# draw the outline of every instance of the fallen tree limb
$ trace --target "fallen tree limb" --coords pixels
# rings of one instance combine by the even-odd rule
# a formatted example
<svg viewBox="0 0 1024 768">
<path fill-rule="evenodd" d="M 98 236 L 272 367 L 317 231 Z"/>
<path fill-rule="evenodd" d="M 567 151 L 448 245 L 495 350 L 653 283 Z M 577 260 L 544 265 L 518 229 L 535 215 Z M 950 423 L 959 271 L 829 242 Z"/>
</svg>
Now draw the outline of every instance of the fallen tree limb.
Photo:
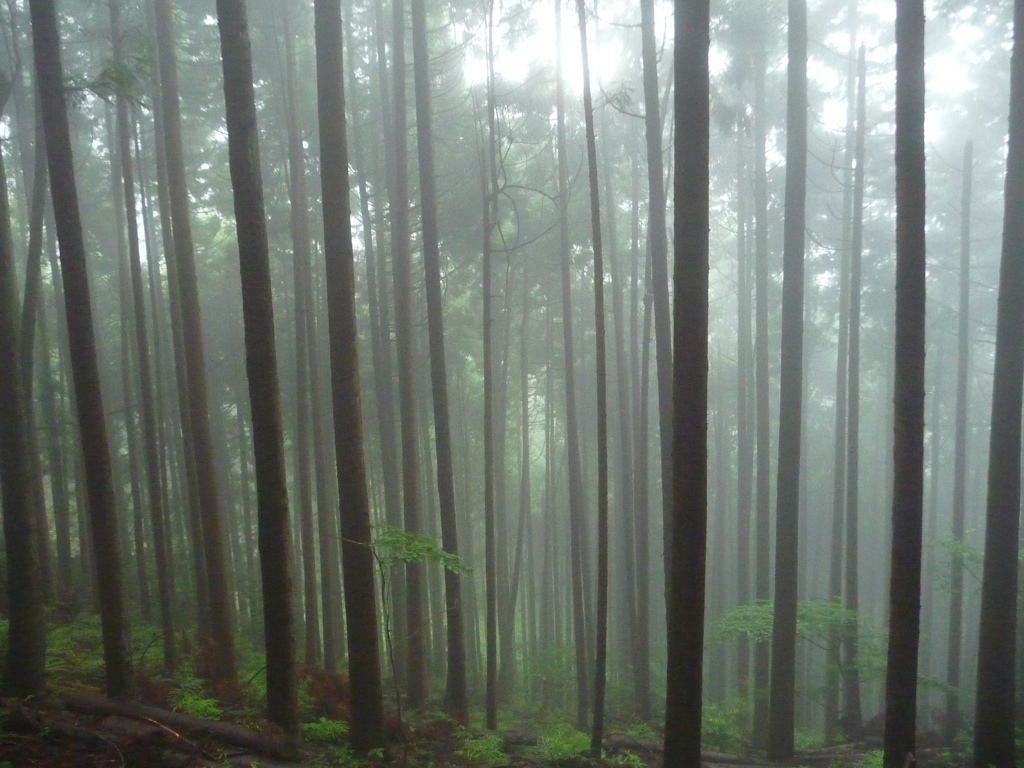
<svg viewBox="0 0 1024 768">
<path fill-rule="evenodd" d="M 67 709 L 81 714 L 105 716 L 114 715 L 131 718 L 168 728 L 194 738 L 208 736 L 222 742 L 262 755 L 284 759 L 294 759 L 297 755 L 297 746 L 282 736 L 257 732 L 234 724 L 208 720 L 179 712 L 161 709 L 133 701 L 112 699 L 99 694 L 77 693 L 69 696 L 64 703 Z"/>
</svg>

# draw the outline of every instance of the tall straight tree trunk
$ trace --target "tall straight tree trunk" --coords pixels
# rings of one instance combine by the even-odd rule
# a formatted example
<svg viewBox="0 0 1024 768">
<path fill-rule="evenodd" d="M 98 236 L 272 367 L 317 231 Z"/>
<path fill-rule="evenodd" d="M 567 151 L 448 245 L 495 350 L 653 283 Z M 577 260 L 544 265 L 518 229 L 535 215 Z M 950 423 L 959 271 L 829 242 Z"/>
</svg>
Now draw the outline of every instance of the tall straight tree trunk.
<svg viewBox="0 0 1024 768">
<path fill-rule="evenodd" d="M 418 149 L 429 343 L 439 506 L 443 548 L 450 553 L 458 554 L 453 462 L 442 308 L 442 293 L 431 109 L 431 85 L 425 0 L 412 0 L 414 67 Z M 444 703 L 445 710 L 461 722 L 469 718 L 460 573 L 450 569 L 444 569 L 447 654 L 447 670 Z"/>
<path fill-rule="evenodd" d="M 147 496 L 155 555 L 164 673 L 171 674 L 177 665 L 174 633 L 173 598 L 170 583 L 161 477 L 162 469 L 159 453 L 148 334 L 146 324 L 134 175 L 132 156 L 131 128 L 126 94 L 119 94 L 117 100 L 117 132 L 128 239 L 128 250 L 132 300 L 134 312 L 134 343 L 139 380 L 143 438 L 146 468 Z M 117 63 L 122 60 L 122 32 L 120 20 L 121 0 L 111 0 L 109 6 L 114 59 Z"/>
<path fill-rule="evenodd" d="M 170 0 L 155 0 L 157 37 L 171 221 L 173 232 L 175 271 L 178 285 L 186 376 L 188 415 L 191 433 L 205 574 L 198 575 L 205 580 L 209 611 L 209 634 L 205 668 L 201 671 L 215 686 L 230 690 L 238 684 L 234 643 L 234 616 L 229 592 L 220 507 L 215 472 L 200 304 L 186 182 L 177 71 Z"/>
<path fill-rule="evenodd" d="M 856 163 L 853 188 L 849 302 L 848 417 L 846 455 L 845 555 L 845 606 L 853 618 L 843 644 L 844 704 L 843 720 L 847 725 L 847 734 L 851 739 L 859 736 L 862 720 L 860 677 L 858 666 L 859 640 L 859 500 L 860 364 L 860 349 L 864 196 L 866 112 L 866 73 L 865 52 L 862 45 L 858 58 L 857 124 L 854 157 Z"/>
<path fill-rule="evenodd" d="M 926 284 L 924 119 L 925 115 L 924 40 L 925 20 L 922 0 L 896 0 L 896 131 L 895 154 L 896 186 L 896 301 L 894 375 L 894 447 L 889 635 L 885 697 L 884 768 L 898 768 L 915 749 L 923 492 L 924 478 L 924 401 Z M 1017 368 L 1018 420 L 1013 439 L 1019 441 L 1019 384 L 1023 370 Z M 1016 599 L 1001 603 L 999 612 L 1011 612 Z M 1015 567 L 1016 525 L 1014 521 L 1013 562 Z M 1012 766 L 1012 739 L 1010 760 L 999 765 Z M 1015 624 L 1007 624 L 1010 638 Z M 1000 668 L 999 676 L 1006 676 L 1006 668 Z M 1014 489 L 1013 504 L 1020 502 Z"/>
<path fill-rule="evenodd" d="M 481 190 L 483 201 L 482 296 L 483 328 L 483 446 L 485 601 L 485 721 L 488 729 L 497 730 L 498 688 L 497 604 L 496 529 L 494 501 L 494 396 L 493 335 L 493 233 L 496 225 L 497 187 L 494 165 L 497 161 L 496 152 L 496 128 L 493 80 L 493 2 L 488 2 L 487 54 L 488 58 L 488 89 L 487 93 L 488 133 L 482 143 L 481 162 Z"/>
<path fill-rule="evenodd" d="M 662 148 L 662 119 L 658 90 L 657 71 L 658 53 L 656 44 L 654 0 L 641 0 L 641 33 L 647 170 L 648 174 L 648 244 L 652 266 L 652 284 L 654 315 L 659 425 L 662 510 L 665 522 L 665 543 L 669 543 L 669 522 L 672 517 L 671 443 L 673 390 L 672 375 L 672 330 L 669 299 L 668 248 L 666 219 L 665 176 Z M 671 546 L 665 546 L 666 557 L 671 557 Z"/>
<path fill-rule="evenodd" d="M 44 614 L 39 608 L 42 597 L 42 582 L 35 542 L 35 501 L 31 485 L 31 463 L 27 412 L 30 405 L 25 401 L 19 375 L 18 352 L 19 334 L 13 247 L 10 224 L 11 219 L 3 154 L 0 150 L 0 485 L 2 489 L 4 542 L 7 555 L 8 640 L 3 679 L 4 692 L 21 699 L 41 694 L 45 685 L 46 647 L 46 630 Z M 0 115 L 13 86 L 9 75 L 0 69 Z"/>
<path fill-rule="evenodd" d="M 768 747 L 769 759 L 790 759 L 794 751 L 796 634 L 801 436 L 802 406 L 804 256 L 807 140 L 807 39 L 806 0 L 789 0 L 786 158 L 779 439 L 777 494 L 775 591 L 772 641 Z"/>
<path fill-rule="evenodd" d="M 849 269 L 852 228 L 854 145 L 856 106 L 855 22 L 852 18 L 856 0 L 848 7 L 850 30 L 850 44 L 846 87 L 847 113 L 844 154 L 843 205 L 843 230 L 838 268 L 839 274 L 839 296 L 835 404 L 835 424 L 833 454 L 832 517 L 828 595 L 830 600 L 841 602 L 843 598 L 843 555 L 844 515 L 846 495 L 848 401 L 849 325 Z M 840 733 L 840 690 L 839 679 L 842 665 L 840 632 L 836 629 L 830 633 L 827 650 L 824 731 L 825 743 L 831 743 Z"/>
<path fill-rule="evenodd" d="M 46 147 L 64 287 L 64 299 L 79 429 L 85 463 L 85 475 L 91 538 L 95 556 L 97 595 L 99 604 L 104 651 L 106 690 L 112 696 L 128 696 L 133 688 L 126 609 L 124 603 L 122 569 L 111 462 L 102 398 L 86 263 L 86 253 L 75 178 L 56 11 L 53 0 L 32 0 L 30 6 L 36 79 L 44 124 Z"/>
<path fill-rule="evenodd" d="M 563 344 L 566 408 L 566 441 L 568 454 L 569 486 L 569 520 L 573 626 L 577 698 L 577 727 L 585 730 L 588 719 L 589 704 L 586 595 L 585 590 L 586 576 L 583 566 L 584 495 L 575 384 L 575 358 L 573 349 L 571 284 L 572 272 L 568 211 L 569 187 L 562 50 L 559 42 L 556 53 L 556 93 L 558 174 L 559 240 L 561 271 Z M 556 38 L 561 41 L 561 1 L 556 0 Z"/>
<path fill-rule="evenodd" d="M 745 141 L 744 125 L 740 121 L 737 125 L 737 193 L 736 205 L 737 233 L 737 409 L 737 524 L 736 529 L 737 563 L 736 577 L 737 581 L 736 602 L 741 606 L 751 601 L 750 559 L 751 549 L 750 533 L 754 471 L 754 447 L 750 408 L 752 401 L 750 387 L 752 367 L 751 326 L 751 302 L 750 269 L 747 242 L 747 183 L 744 147 Z M 742 637 L 738 641 L 736 674 L 738 689 L 742 697 L 749 691 L 750 659 L 750 644 L 748 638 Z"/>
<path fill-rule="evenodd" d="M 324 248 L 327 267 L 327 289 L 334 420 L 342 546 L 343 571 L 352 702 L 351 744 L 358 755 L 383 746 L 383 711 L 373 553 L 371 549 L 370 511 L 362 444 L 355 296 L 354 258 L 349 205 L 350 190 L 341 43 L 342 26 L 339 0 L 314 0 L 317 65 L 318 123 L 320 132 L 322 201 L 324 211 L 332 214 L 324 217 Z"/>
<path fill-rule="evenodd" d="M 754 135 L 755 291 L 756 301 L 755 318 L 756 483 L 755 494 L 755 600 L 765 603 L 771 599 L 770 584 L 771 564 L 770 560 L 771 524 L 770 496 L 771 484 L 770 473 L 771 467 L 768 304 L 769 275 L 768 212 L 766 153 L 767 134 L 765 80 L 767 57 L 763 36 L 759 36 L 755 53 L 754 76 L 755 99 L 754 110 Z M 757 641 L 754 646 L 754 744 L 760 747 L 765 747 L 768 728 L 769 644 L 765 641 Z"/>
<path fill-rule="evenodd" d="M 984 565 L 979 640 L 974 742 L 974 765 L 1007 768 L 1015 764 L 1014 716 L 1015 700 L 1015 646 L 1017 615 L 1018 545 L 1020 498 L 1022 380 L 1024 376 L 1024 0 L 1015 0 L 1010 99 L 1009 143 L 1004 200 L 1004 222 L 997 311 L 997 323 L 989 459 Z"/>
<path fill-rule="evenodd" d="M 391 203 L 393 277 L 396 321 L 395 326 L 397 352 L 404 518 L 405 529 L 411 533 L 421 533 L 422 519 L 416 427 L 414 333 L 412 314 L 413 305 L 409 213 L 409 184 L 408 180 L 405 33 L 406 24 L 403 0 L 393 2 L 393 33 L 392 62 L 394 81 L 394 178 L 389 188 L 394 191 Z M 406 665 L 396 671 L 404 678 L 409 704 L 418 709 L 426 700 L 425 631 L 423 568 L 422 563 L 408 563 L 405 568 L 406 604 L 395 609 L 405 612 L 405 634 L 397 639 L 401 647 L 397 655 Z"/>
<path fill-rule="evenodd" d="M 672 548 L 669 594 L 665 739 L 665 766 L 697 768 L 701 765 L 701 745 L 708 482 L 708 372 L 709 286 L 710 80 L 708 58 L 710 39 L 710 8 L 707 0 L 678 5 L 675 20 L 675 137 L 674 222 L 675 236 L 673 368 L 674 390 L 672 444 L 673 509 Z"/>
<path fill-rule="evenodd" d="M 591 733 L 591 751 L 597 758 L 601 755 L 604 733 L 604 715 L 606 686 L 608 595 L 608 522 L 609 500 L 606 347 L 603 250 L 600 208 L 600 193 L 587 38 L 585 0 L 576 0 L 583 70 L 583 99 L 587 149 L 591 228 L 594 266 L 597 421 L 597 586 L 594 702 L 593 723 Z"/>
<path fill-rule="evenodd" d="M 293 280 L 295 303 L 296 408 L 295 463 L 297 502 L 302 551 L 305 639 L 304 656 L 306 664 L 317 664 L 321 658 L 320 635 L 320 613 L 318 604 L 313 509 L 313 466 L 311 460 L 313 410 L 311 400 L 310 369 L 315 363 L 311 351 L 313 339 L 309 335 L 313 296 L 310 288 L 310 240 L 304 152 L 298 117 L 295 52 L 288 3 L 281 6 L 285 44 L 285 79 L 290 211 L 290 229 L 293 251 Z M 327 627 L 335 623 L 324 614 L 324 646 L 327 645 Z M 318 508 L 318 516 L 326 516 L 326 509 Z M 338 653 L 335 646 L 331 653 Z"/>
<path fill-rule="evenodd" d="M 970 345 L 970 286 L 971 214 L 973 163 L 973 143 L 969 140 L 965 143 L 962 168 L 963 179 L 961 208 L 957 383 L 955 422 L 952 513 L 952 536 L 956 542 L 963 542 L 965 535 L 967 469 Z M 964 564 L 961 558 L 953 557 L 951 563 L 946 685 L 948 685 L 943 734 L 946 739 L 954 739 L 962 724 L 961 699 L 960 694 L 963 636 Z"/>
<path fill-rule="evenodd" d="M 277 363 L 269 251 L 260 162 L 251 51 L 245 0 L 216 0 L 222 57 L 230 170 L 238 240 L 244 332 L 255 463 L 258 533 L 264 613 L 264 638 L 267 656 L 267 719 L 282 728 L 289 737 L 298 737 L 298 689 L 291 586 L 289 570 L 289 511 Z M 314 557 L 310 547 L 306 557 Z"/>
</svg>

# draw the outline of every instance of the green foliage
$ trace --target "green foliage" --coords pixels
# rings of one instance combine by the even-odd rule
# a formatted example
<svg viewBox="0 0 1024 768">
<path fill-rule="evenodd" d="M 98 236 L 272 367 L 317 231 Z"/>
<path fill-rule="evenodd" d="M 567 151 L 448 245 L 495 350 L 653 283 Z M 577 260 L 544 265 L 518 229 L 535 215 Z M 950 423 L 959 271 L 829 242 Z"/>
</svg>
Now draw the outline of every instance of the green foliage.
<svg viewBox="0 0 1024 768">
<path fill-rule="evenodd" d="M 858 761 L 855 766 L 855 768 L 882 768 L 884 754 L 882 750 L 873 750 L 863 755 Z"/>
<path fill-rule="evenodd" d="M 702 731 L 702 748 L 713 751 L 730 753 L 739 751 L 743 741 L 742 730 L 740 726 L 742 715 L 739 704 L 721 705 L 711 702 L 705 702 L 703 706 Z"/>
<path fill-rule="evenodd" d="M 456 554 L 445 551 L 436 540 L 423 534 L 408 532 L 390 525 L 375 526 L 376 534 L 373 545 L 377 558 L 383 566 L 390 567 L 400 564 L 409 563 L 430 562 L 439 564 L 445 569 L 461 574 L 472 572 Z"/>
<path fill-rule="evenodd" d="M 622 766 L 625 768 L 642 768 L 648 764 L 636 753 L 629 750 L 625 750 L 609 757 L 606 761 L 608 765 L 617 766 Z"/>
<path fill-rule="evenodd" d="M 589 736 L 567 724 L 562 723 L 542 732 L 538 735 L 537 750 L 543 759 L 554 760 L 572 757 L 586 752 L 590 747 L 590 740 Z"/>
<path fill-rule="evenodd" d="M 349 728 L 348 724 L 343 721 L 322 717 L 317 720 L 301 724 L 301 730 L 304 741 L 313 744 L 320 744 L 343 743 L 347 740 Z"/>
<path fill-rule="evenodd" d="M 53 626 L 47 634 L 47 658 L 46 669 L 47 675 L 51 680 L 58 679 L 63 683 L 102 678 L 104 666 L 102 647 L 102 636 L 99 617 L 96 613 L 83 613 L 72 623 Z"/>
<path fill-rule="evenodd" d="M 823 646 L 830 636 L 847 637 L 858 631 L 857 613 L 836 600 L 806 600 L 798 602 L 797 613 L 797 634 L 813 644 Z M 715 641 L 720 642 L 745 636 L 753 640 L 766 642 L 771 640 L 774 607 L 772 602 L 763 601 L 735 606 L 720 618 L 712 637 Z"/>
<path fill-rule="evenodd" d="M 638 740 L 654 741 L 659 739 L 659 735 L 648 723 L 633 723 L 626 730 L 627 735 Z"/>
<path fill-rule="evenodd" d="M 508 762 L 508 756 L 504 749 L 504 741 L 499 733 L 488 733 L 467 735 L 460 747 L 456 750 L 456 754 L 478 765 L 492 765 Z"/>
<path fill-rule="evenodd" d="M 192 677 L 185 677 L 179 681 L 179 687 L 170 692 L 170 699 L 173 709 L 197 717 L 210 720 L 218 720 L 224 712 L 217 701 L 206 694 L 202 681 Z"/>
</svg>

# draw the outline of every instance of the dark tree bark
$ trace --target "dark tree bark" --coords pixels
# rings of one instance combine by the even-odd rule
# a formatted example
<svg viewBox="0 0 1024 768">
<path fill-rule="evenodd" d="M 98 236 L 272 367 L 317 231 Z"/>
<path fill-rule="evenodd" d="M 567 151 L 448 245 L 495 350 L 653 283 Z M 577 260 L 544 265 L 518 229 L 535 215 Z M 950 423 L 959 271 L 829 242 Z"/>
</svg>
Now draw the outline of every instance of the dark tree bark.
<svg viewBox="0 0 1024 768">
<path fill-rule="evenodd" d="M 314 0 L 317 65 L 318 121 L 321 144 L 321 179 L 324 216 L 324 247 L 327 269 L 327 291 L 334 422 L 342 544 L 343 573 L 352 703 L 351 744 L 359 755 L 383 746 L 383 712 L 373 554 L 371 548 L 370 511 L 363 454 L 358 365 L 354 265 L 349 203 L 348 152 L 346 136 L 340 1 L 336 0 Z"/>
<path fill-rule="evenodd" d="M 591 228 L 594 259 L 594 273 L 597 421 L 597 580 L 594 704 L 593 720 L 591 732 L 591 751 L 595 757 L 600 757 L 603 745 L 607 654 L 608 584 L 608 522 L 609 500 L 607 390 L 604 270 L 600 207 L 600 192 L 587 39 L 585 0 L 576 1 L 581 50 L 583 75 L 583 100 L 587 151 Z"/>
<path fill-rule="evenodd" d="M 90 530 L 95 559 L 97 591 L 103 636 L 106 689 L 111 696 L 129 696 L 133 686 L 122 578 L 122 568 L 111 464 L 101 391 L 86 263 L 86 253 L 75 178 L 56 13 L 53 0 L 32 0 L 30 6 L 34 43 L 35 70 L 45 133 L 45 139 L 64 286 L 64 298 L 79 428 L 84 458 Z"/>
<path fill-rule="evenodd" d="M 42 693 L 45 685 L 46 631 L 44 613 L 39 607 L 42 597 L 42 582 L 35 542 L 35 498 L 32 491 L 27 410 L 31 406 L 24 400 L 18 360 L 18 314 L 15 271 L 6 175 L 3 155 L 0 151 L 0 487 L 2 491 L 4 544 L 7 557 L 7 591 L 9 627 L 3 686 L 9 695 L 24 699 Z M 0 69 L 0 116 L 11 90 L 12 82 L 8 74 Z"/>
<path fill-rule="evenodd" d="M 162 466 L 159 455 L 148 333 L 146 324 L 133 165 L 131 131 L 127 94 L 117 94 L 117 132 L 128 239 L 128 251 L 132 299 L 134 313 L 133 324 L 136 365 L 139 377 L 143 440 L 145 455 L 148 504 L 155 556 L 164 671 L 171 675 L 176 665 L 174 631 L 173 598 L 171 593 L 164 518 L 163 491 L 161 480 Z M 121 0 L 111 0 L 109 6 L 114 62 L 122 61 L 122 32 L 120 20 Z"/>
<path fill-rule="evenodd" d="M 239 250 L 246 359 L 254 447 L 258 532 L 264 614 L 264 638 L 267 655 L 267 719 L 281 727 L 289 737 L 298 737 L 298 702 L 294 624 L 289 566 L 289 513 L 278 376 L 270 266 L 260 162 L 251 51 L 245 0 L 216 0 L 223 70 L 230 171 Z"/>
<path fill-rule="evenodd" d="M 454 555 L 458 553 L 453 462 L 442 308 L 442 293 L 431 109 L 431 85 L 425 1 L 412 0 L 414 67 L 419 168 L 430 358 L 430 363 L 440 520 L 443 548 Z M 447 670 L 444 703 L 446 711 L 460 721 L 469 719 L 460 574 L 450 569 L 444 569 L 447 654 Z"/>
<path fill-rule="evenodd" d="M 493 80 L 493 2 L 488 2 L 487 39 L 488 73 L 487 112 L 488 131 L 482 152 L 481 191 L 483 198 L 482 301 L 483 323 L 483 441 L 485 604 L 485 720 L 487 729 L 497 730 L 498 681 L 496 535 L 494 488 L 494 393 L 493 338 L 493 247 L 492 242 L 497 208 L 496 157 L 496 127 Z"/>
<path fill-rule="evenodd" d="M 313 503 L 312 425 L 316 403 L 311 401 L 310 371 L 315 359 L 311 352 L 314 342 L 310 335 L 313 298 L 310 283 L 310 238 L 304 150 L 298 116 L 295 50 L 288 3 L 281 3 L 285 49 L 285 86 L 290 212 L 289 221 L 293 252 L 293 282 L 295 301 L 296 408 L 295 423 L 295 469 L 298 516 L 300 522 L 304 605 L 304 659 L 307 664 L 318 664 L 321 657 L 320 634 L 320 613 L 318 605 Z M 327 655 L 328 633 L 331 633 L 332 654 L 337 655 L 336 641 L 333 635 L 334 620 L 324 613 L 324 660 Z M 318 516 L 326 518 L 326 508 L 317 508 Z M 325 578 L 324 589 L 330 583 Z"/>
<path fill-rule="evenodd" d="M 201 540 L 195 543 L 201 547 L 205 572 L 197 575 L 205 582 L 209 611 L 209 637 L 203 674 L 215 687 L 231 690 L 238 684 L 234 643 L 234 614 L 229 593 L 221 514 L 215 471 L 213 443 L 209 415 L 209 404 L 201 314 L 187 191 L 182 137 L 177 68 L 174 47 L 174 31 L 170 0 L 155 0 L 158 57 L 170 210 L 174 251 L 175 272 L 180 307 L 187 407 L 198 504 Z"/>
<path fill-rule="evenodd" d="M 964 542 L 965 532 L 967 471 L 969 370 L 970 362 L 970 288 L 971 210 L 973 167 L 973 142 L 967 141 L 964 148 L 962 168 L 963 180 L 961 203 L 961 216 L 959 278 L 958 350 L 952 512 L 952 536 L 956 542 Z M 963 650 L 964 563 L 962 559 L 954 556 L 951 563 L 947 661 L 947 686 L 945 720 L 943 733 L 946 739 L 954 739 L 963 722 L 960 700 L 961 670 Z"/>
<path fill-rule="evenodd" d="M 556 57 L 556 92 L 558 175 L 559 235 L 564 367 L 566 406 L 566 441 L 568 456 L 568 471 L 570 547 L 573 627 L 577 696 L 577 725 L 581 730 L 587 727 L 589 704 L 587 630 L 587 602 L 585 592 L 586 573 L 583 566 L 584 512 L 585 506 L 576 397 L 575 360 L 573 349 L 571 282 L 572 271 L 568 216 L 569 182 L 564 97 L 564 82 L 561 45 L 557 45 Z M 556 38 L 561 40 L 561 2 L 556 0 Z"/>
<path fill-rule="evenodd" d="M 648 243 L 652 267 L 652 279 L 658 400 L 662 509 L 665 521 L 672 520 L 672 408 L 673 398 L 672 331 L 669 296 L 668 249 L 664 166 L 662 148 L 662 118 L 658 92 L 657 69 L 658 52 L 656 46 L 654 6 L 653 0 L 641 0 L 641 31 L 647 172 L 648 176 Z M 665 543 L 669 544 L 669 525 L 665 526 Z M 665 546 L 666 557 L 671 557 L 671 546 Z"/>
<path fill-rule="evenodd" d="M 412 278 L 410 246 L 407 118 L 405 37 L 406 23 L 404 1 L 393 2 L 393 33 L 392 62 L 394 81 L 394 178 L 390 187 L 393 192 L 391 208 L 393 276 L 396 323 L 395 328 L 397 353 L 404 519 L 405 529 L 411 533 L 422 533 L 422 520 L 414 375 L 415 371 Z M 423 568 L 422 563 L 408 563 L 405 569 L 406 604 L 395 609 L 405 612 L 404 634 L 398 636 L 400 666 L 396 673 L 404 678 L 409 704 L 417 709 L 425 703 L 426 691 L 425 626 Z"/>
<path fill-rule="evenodd" d="M 675 141 L 674 218 L 675 238 L 673 367 L 674 389 L 672 445 L 673 451 L 673 534 L 669 594 L 666 710 L 664 765 L 695 768 L 701 765 L 702 686 L 707 520 L 708 353 L 709 189 L 710 84 L 708 54 L 710 39 L 710 9 L 707 0 L 677 5 L 675 21 Z"/>
<path fill-rule="evenodd" d="M 984 565 L 979 640 L 974 742 L 974 765 L 1004 768 L 1015 765 L 1015 643 L 1017 618 L 1018 544 L 1020 501 L 1022 381 L 1024 377 L 1024 0 L 1014 1 L 1014 25 L 1011 70 L 1009 137 L 1004 199 L 1004 221 L 999 283 L 994 377 L 993 382 Z"/>
<path fill-rule="evenodd" d="M 771 661 L 768 752 L 769 758 L 779 760 L 792 758 L 794 750 L 796 630 L 802 401 L 804 256 L 807 142 L 807 22 L 806 0 L 789 0 L 787 114 L 781 360 L 774 608 Z"/>
<path fill-rule="evenodd" d="M 924 13 L 922 0 L 897 0 L 896 35 L 896 245 L 897 249 L 894 392 L 894 447 L 889 635 L 885 697 L 884 766 L 898 768 L 915 748 L 922 532 L 925 339 L 926 257 L 925 239 L 924 52 Z M 1019 441 L 1019 422 L 1014 438 Z"/>
</svg>

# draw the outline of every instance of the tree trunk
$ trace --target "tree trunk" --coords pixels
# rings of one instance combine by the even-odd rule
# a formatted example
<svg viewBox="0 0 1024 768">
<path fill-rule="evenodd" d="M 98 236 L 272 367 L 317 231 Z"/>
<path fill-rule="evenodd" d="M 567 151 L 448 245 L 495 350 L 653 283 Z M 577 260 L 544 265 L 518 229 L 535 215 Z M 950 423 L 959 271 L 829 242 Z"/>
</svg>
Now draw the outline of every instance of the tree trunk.
<svg viewBox="0 0 1024 768">
<path fill-rule="evenodd" d="M 854 739 L 860 735 L 862 711 L 858 663 L 859 625 L 859 515 L 860 345 L 862 276 L 862 242 L 863 236 L 866 111 L 866 68 L 863 46 L 858 58 L 858 95 L 853 206 L 849 295 L 849 318 L 848 417 L 846 455 L 845 558 L 845 606 L 854 618 L 843 645 L 844 703 L 843 721 L 847 724 L 847 736 Z"/>
<path fill-rule="evenodd" d="M 64 286 L 64 298 L 79 428 L 84 456 L 90 528 L 94 551 L 104 653 L 106 689 L 111 696 L 128 696 L 133 687 L 126 612 L 124 603 L 122 569 L 111 464 L 101 391 L 86 263 L 86 253 L 75 179 L 56 14 L 53 0 L 32 0 L 30 6 L 34 43 L 35 68 L 45 132 L 45 139 Z"/>
<path fill-rule="evenodd" d="M 955 425 L 952 514 L 952 535 L 956 543 L 963 543 L 966 531 L 966 506 L 970 344 L 970 286 L 971 212 L 973 165 L 973 142 L 967 141 L 964 148 L 962 168 L 963 180 L 961 208 L 957 383 Z M 961 672 L 963 637 L 964 566 L 962 559 L 954 555 L 951 560 L 947 666 L 947 686 L 945 720 L 943 734 L 946 739 L 953 739 L 962 726 L 963 719 L 960 700 Z"/>
<path fill-rule="evenodd" d="M 709 208 L 710 81 L 708 58 L 710 38 L 710 9 L 707 0 L 678 6 L 675 21 L 675 139 L 674 220 L 675 238 L 673 368 L 674 389 L 672 444 L 673 468 L 672 550 L 669 591 L 666 710 L 665 719 L 664 764 L 684 768 L 698 768 L 701 764 L 702 687 L 708 487 L 708 438 Z"/>
<path fill-rule="evenodd" d="M 974 765 L 1007 768 L 1015 764 L 1014 718 L 1015 698 L 1015 643 L 1017 618 L 1018 542 L 1020 502 L 1022 380 L 1024 376 L 1024 0 L 1016 0 L 1014 7 L 1014 36 L 1011 69 L 1009 140 L 1004 199 L 1004 223 L 999 282 L 986 515 L 985 549 L 979 638 L 974 743 Z"/>
<path fill-rule="evenodd" d="M 580 452 L 575 379 L 575 359 L 573 348 L 571 283 L 572 271 L 568 212 L 569 182 L 564 97 L 564 83 L 561 44 L 556 51 L 556 89 L 559 226 L 561 270 L 563 340 L 566 410 L 566 441 L 568 454 L 569 486 L 570 547 L 573 627 L 577 692 L 577 727 L 585 730 L 588 719 L 589 704 L 587 630 L 587 601 L 585 593 L 586 576 L 583 562 L 585 502 Z M 556 1 L 556 38 L 561 41 L 561 3 Z"/>
<path fill-rule="evenodd" d="M 354 257 L 349 206 L 348 150 L 346 141 L 341 16 L 339 0 L 314 0 L 317 67 L 318 121 L 321 144 L 321 181 L 324 216 L 324 247 L 327 269 L 327 291 L 335 437 L 341 529 L 343 569 L 353 717 L 350 736 L 353 749 L 360 755 L 383 746 L 383 709 L 380 670 L 373 553 L 371 549 L 370 511 L 363 453 L 355 305 Z"/>
<path fill-rule="evenodd" d="M 926 264 L 925 232 L 924 59 L 924 13 L 922 0 L 896 0 L 896 135 L 895 158 L 896 182 L 896 301 L 894 375 L 894 445 L 889 635 L 885 697 L 884 767 L 888 768 L 903 766 L 906 755 L 914 752 L 917 695 L 923 472 Z M 999 611 L 1011 613 L 1004 601 Z M 1019 441 L 1019 420 L 1013 438 Z M 1016 534 L 1011 539 L 1015 553 Z M 1014 506 L 1020 501 L 1014 492 Z M 1023 372 L 1018 368 L 1018 383 Z"/>
<path fill-rule="evenodd" d="M 592 242 L 594 257 L 594 268 L 597 420 L 597 586 L 594 702 L 593 723 L 591 733 L 591 751 L 596 758 L 601 755 L 604 732 L 607 652 L 608 580 L 608 517 L 609 501 L 606 346 L 603 253 L 600 208 L 600 193 L 587 40 L 585 0 L 576 0 L 583 70 L 583 102 L 586 133 Z"/>
<path fill-rule="evenodd" d="M 267 718 L 293 738 L 298 736 L 298 702 L 294 622 L 289 568 L 288 501 L 276 350 L 269 251 L 262 183 L 249 30 L 245 0 L 216 0 L 223 70 L 230 171 L 238 240 L 244 330 L 256 476 L 258 532 L 264 611 L 264 636 L 267 658 Z"/>
<path fill-rule="evenodd" d="M 786 159 L 779 439 L 777 494 L 775 590 L 771 661 L 768 755 L 773 760 L 791 759 L 794 752 L 796 639 L 800 471 L 802 403 L 804 256 L 807 140 L 807 33 L 806 0 L 789 0 Z"/>
<path fill-rule="evenodd" d="M 442 308 L 442 293 L 431 109 L 431 83 L 425 0 L 412 0 L 414 64 L 418 150 L 429 341 L 439 507 L 443 548 L 453 554 L 458 554 L 454 477 Z M 444 703 L 446 711 L 460 721 L 468 720 L 469 710 L 467 689 L 460 573 L 450 569 L 444 570 L 447 641 L 447 670 Z"/>
<path fill-rule="evenodd" d="M 208 641 L 202 673 L 216 687 L 231 691 L 237 684 L 232 603 L 229 592 L 220 507 L 215 472 L 201 314 L 187 191 L 182 136 L 177 69 L 174 48 L 174 32 L 170 0 L 155 0 L 157 37 L 169 195 L 173 235 L 175 268 L 181 309 L 183 349 L 185 360 L 188 414 L 191 433 L 205 574 L 199 575 L 206 581 L 210 624 Z"/>
<path fill-rule="evenodd" d="M 3 687 L 9 695 L 24 699 L 42 693 L 45 685 L 46 647 L 46 628 L 44 614 L 39 608 L 42 598 L 42 582 L 35 542 L 35 500 L 32 491 L 27 412 L 29 407 L 23 396 L 18 359 L 18 312 L 15 288 L 16 282 L 6 175 L 3 156 L 0 151 L 0 484 L 2 488 L 4 544 L 7 555 L 7 591 L 9 628 Z M 0 116 L 13 84 L 9 75 L 0 69 Z"/>
</svg>

